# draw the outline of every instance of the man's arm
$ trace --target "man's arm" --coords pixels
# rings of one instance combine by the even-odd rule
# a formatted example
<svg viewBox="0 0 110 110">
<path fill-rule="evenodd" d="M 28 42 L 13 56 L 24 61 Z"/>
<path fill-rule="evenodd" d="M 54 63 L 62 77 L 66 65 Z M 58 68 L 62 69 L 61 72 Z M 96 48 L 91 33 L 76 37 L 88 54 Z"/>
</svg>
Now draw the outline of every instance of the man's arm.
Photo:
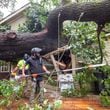
<svg viewBox="0 0 110 110">
<path fill-rule="evenodd" d="M 44 64 L 42 67 L 44 71 L 48 74 L 50 74 L 50 70 L 49 72 Z"/>
<path fill-rule="evenodd" d="M 13 73 L 17 72 L 18 68 L 18 66 L 17 66 L 12 70 L 12 74 Z"/>
<path fill-rule="evenodd" d="M 65 64 L 62 62 L 60 62 L 56 61 L 56 64 L 60 66 L 61 69 L 65 69 L 66 68 L 66 64 Z"/>
<path fill-rule="evenodd" d="M 26 64 L 24 64 L 22 71 L 22 75 L 25 76 L 25 72 Z"/>
</svg>

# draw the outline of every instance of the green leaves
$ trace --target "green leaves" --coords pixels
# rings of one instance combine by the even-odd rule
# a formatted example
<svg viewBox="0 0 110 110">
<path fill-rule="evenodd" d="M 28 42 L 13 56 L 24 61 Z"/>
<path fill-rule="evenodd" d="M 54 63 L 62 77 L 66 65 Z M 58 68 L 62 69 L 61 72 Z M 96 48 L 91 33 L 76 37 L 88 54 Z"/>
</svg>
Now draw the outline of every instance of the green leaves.
<svg viewBox="0 0 110 110">
<path fill-rule="evenodd" d="M 15 99 L 20 97 L 22 95 L 23 89 L 23 85 L 21 84 L 19 84 L 19 86 L 17 81 L 3 80 L 0 80 L 0 95 L 4 98 L 0 100 L 0 104 L 3 105 L 9 106 Z"/>
<path fill-rule="evenodd" d="M 15 4 L 16 0 L 1 0 L 0 3 L 0 7 L 4 8 L 2 7 L 9 8 L 7 7 L 11 5 L 12 6 Z"/>
<path fill-rule="evenodd" d="M 58 6 L 58 0 L 44 0 L 33 2 L 35 1 L 31 0 L 31 5 L 29 9 L 27 10 L 25 14 L 27 18 L 26 22 L 22 25 L 19 26 L 18 31 L 21 32 L 37 32 L 41 31 L 44 27 L 45 28 L 48 15 L 48 12 L 52 10 L 52 9 L 56 7 L 57 4 Z"/>
<path fill-rule="evenodd" d="M 64 22 L 64 27 L 63 36 L 69 37 L 70 39 L 68 43 L 68 44 L 72 46 L 72 51 L 76 56 L 77 54 L 77 57 L 86 63 L 99 63 L 100 59 L 100 52 L 98 48 L 99 48 L 97 38 L 96 28 L 96 24 L 92 22 L 91 23 L 83 22 L 84 23 L 78 22 L 66 22 L 65 24 Z M 104 48 L 104 44 L 102 39 L 101 41 L 102 45 L 102 48 Z"/>
<path fill-rule="evenodd" d="M 6 80 L 2 80 L 4 81 L 0 81 L 0 91 L 4 97 L 8 97 L 12 95 L 13 94 L 13 90 L 12 83 Z"/>
<path fill-rule="evenodd" d="M 110 99 L 106 91 L 102 91 L 100 95 L 101 104 L 104 106 L 110 106 Z"/>
<path fill-rule="evenodd" d="M 11 29 L 12 28 L 8 25 L 6 24 L 4 25 L 0 25 L 0 32 L 4 32 Z"/>
<path fill-rule="evenodd" d="M 96 75 L 100 76 L 97 78 L 97 80 L 101 85 L 103 85 L 103 89 L 100 94 L 100 100 L 102 105 L 105 106 L 110 106 L 110 66 L 109 65 L 105 65 L 107 66 L 100 67 L 95 70 L 99 73 Z"/>
</svg>

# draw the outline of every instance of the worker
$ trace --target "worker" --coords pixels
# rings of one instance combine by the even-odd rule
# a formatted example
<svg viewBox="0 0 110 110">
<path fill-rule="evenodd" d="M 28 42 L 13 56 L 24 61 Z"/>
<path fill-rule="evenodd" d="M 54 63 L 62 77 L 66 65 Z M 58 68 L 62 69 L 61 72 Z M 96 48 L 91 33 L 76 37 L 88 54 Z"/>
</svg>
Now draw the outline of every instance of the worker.
<svg viewBox="0 0 110 110">
<path fill-rule="evenodd" d="M 25 70 L 24 72 L 26 64 L 30 65 L 29 66 L 29 70 L 32 76 L 32 90 L 30 96 L 30 103 L 32 104 L 34 102 L 35 94 L 37 91 L 39 96 L 38 102 L 41 103 L 42 103 L 43 99 L 43 95 L 42 92 L 44 88 L 43 86 L 44 84 L 43 85 L 44 81 L 43 83 L 43 77 L 42 73 L 44 73 L 44 72 L 49 74 L 50 73 L 47 69 L 45 65 L 44 66 L 43 61 L 40 55 L 40 53 L 42 50 L 42 49 L 35 47 L 36 48 L 32 48 L 31 51 L 31 55 L 29 59 L 27 60 L 25 65 L 23 69 L 23 73 L 25 76 Z"/>
<path fill-rule="evenodd" d="M 15 73 L 19 72 L 17 73 L 19 74 L 15 74 L 18 75 L 22 75 L 22 70 L 26 61 L 29 57 L 29 55 L 28 54 L 24 54 L 24 55 L 23 59 L 19 60 L 16 67 L 13 69 L 11 73 L 12 73 L 12 75 L 16 75 L 14 74 Z M 27 75 L 28 73 L 28 71 L 29 65 L 26 65 L 25 72 Z"/>
</svg>

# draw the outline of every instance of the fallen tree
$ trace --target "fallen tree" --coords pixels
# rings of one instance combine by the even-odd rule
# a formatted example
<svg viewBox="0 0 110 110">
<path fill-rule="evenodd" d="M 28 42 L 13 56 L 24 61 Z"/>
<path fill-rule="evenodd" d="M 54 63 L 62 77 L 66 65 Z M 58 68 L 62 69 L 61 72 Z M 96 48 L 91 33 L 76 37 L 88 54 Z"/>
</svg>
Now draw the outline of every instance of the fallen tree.
<svg viewBox="0 0 110 110">
<path fill-rule="evenodd" d="M 43 55 L 54 50 L 58 48 L 58 41 L 57 37 L 55 37 L 49 36 L 47 31 L 46 29 L 41 32 L 37 33 L 31 33 L 17 34 L 13 32 L 7 33 L 0 33 L 0 59 L 10 61 L 16 60 L 14 59 L 23 57 L 24 53 L 26 53 L 30 54 L 30 52 L 33 47 L 37 47 L 42 48 L 43 51 L 40 53 Z M 61 46 L 65 45 L 62 41 Z"/>
<path fill-rule="evenodd" d="M 99 27 L 100 26 L 105 25 L 103 24 L 110 22 L 110 1 L 108 0 L 103 1 L 98 3 L 92 3 L 94 2 L 88 3 L 81 3 L 83 4 L 75 3 L 66 5 L 62 7 L 60 7 L 56 9 L 51 12 L 50 13 L 48 18 L 47 25 L 46 29 L 38 33 L 26 33 L 22 34 L 10 33 L 0 33 L 0 59 L 5 60 L 10 60 L 10 61 L 17 58 L 22 57 L 24 53 L 30 53 L 31 48 L 34 47 L 39 47 L 43 49 L 42 55 L 53 50 L 57 48 L 58 46 L 58 30 L 59 28 L 61 32 L 62 27 L 62 23 L 67 20 L 84 21 L 88 22 L 89 21 L 93 21 L 97 23 Z M 60 46 L 64 45 L 62 44 L 62 42 Z M 64 43 L 65 45 L 65 42 Z"/>
<path fill-rule="evenodd" d="M 49 32 L 54 33 L 58 33 L 58 22 L 61 29 L 62 25 L 62 23 L 67 20 L 71 20 L 84 22 L 88 22 L 93 21 L 97 23 L 99 25 L 103 25 L 108 22 L 110 22 L 110 0 L 104 0 L 104 1 L 96 3 L 97 2 L 81 3 L 82 4 L 77 3 L 69 4 L 62 7 L 60 7 L 54 10 L 49 14 L 48 21 L 48 28 Z M 58 20 L 58 16 L 59 18 L 59 23 Z"/>
</svg>

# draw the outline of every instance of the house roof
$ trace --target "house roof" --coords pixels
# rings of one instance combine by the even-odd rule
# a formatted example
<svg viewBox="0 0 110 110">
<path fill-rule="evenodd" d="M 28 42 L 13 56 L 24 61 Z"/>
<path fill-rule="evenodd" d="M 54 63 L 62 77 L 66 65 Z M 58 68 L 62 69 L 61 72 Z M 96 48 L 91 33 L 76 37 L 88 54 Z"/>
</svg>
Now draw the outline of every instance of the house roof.
<svg viewBox="0 0 110 110">
<path fill-rule="evenodd" d="M 0 24 L 2 24 L 8 21 L 14 17 L 19 14 L 25 10 L 29 7 L 30 7 L 30 3 L 25 4 L 23 7 L 22 7 L 12 13 L 0 20 Z"/>
</svg>

